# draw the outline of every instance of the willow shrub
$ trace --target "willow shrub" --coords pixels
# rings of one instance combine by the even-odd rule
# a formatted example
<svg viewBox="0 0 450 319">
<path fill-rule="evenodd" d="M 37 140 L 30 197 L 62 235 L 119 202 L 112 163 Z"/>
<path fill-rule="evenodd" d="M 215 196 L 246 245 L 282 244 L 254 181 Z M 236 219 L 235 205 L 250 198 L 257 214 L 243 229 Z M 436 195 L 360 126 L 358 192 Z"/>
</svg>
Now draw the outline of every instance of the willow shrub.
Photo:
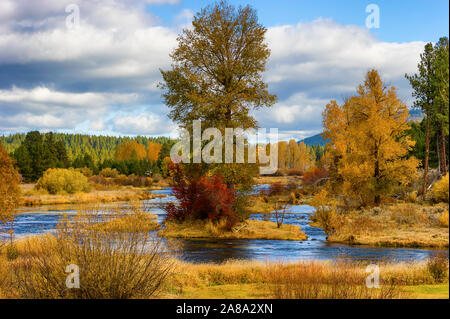
<svg viewBox="0 0 450 319">
<path fill-rule="evenodd" d="M 152 233 L 131 228 L 128 232 L 116 231 L 103 231 L 96 229 L 96 225 L 121 218 L 123 212 L 114 208 L 101 211 L 96 207 L 83 210 L 71 218 L 66 217 L 61 220 L 57 227 L 54 240 L 49 239 L 43 240 L 39 248 L 34 248 L 35 254 L 26 253 L 29 257 L 15 267 L 13 273 L 13 279 L 17 288 L 17 297 L 31 299 L 51 298 L 78 299 L 108 299 L 151 298 L 157 296 L 175 264 L 173 250 Z M 79 287 L 73 287 L 67 284 L 69 272 L 66 272 L 69 265 L 76 265 L 78 271 Z"/>
<path fill-rule="evenodd" d="M 43 189 L 51 194 L 66 193 L 71 194 L 79 192 L 89 192 L 90 188 L 87 177 L 80 172 L 74 169 L 68 169 L 54 168 L 52 169 L 48 169 L 44 174 L 38 181 L 36 185 L 36 189 Z"/>
</svg>

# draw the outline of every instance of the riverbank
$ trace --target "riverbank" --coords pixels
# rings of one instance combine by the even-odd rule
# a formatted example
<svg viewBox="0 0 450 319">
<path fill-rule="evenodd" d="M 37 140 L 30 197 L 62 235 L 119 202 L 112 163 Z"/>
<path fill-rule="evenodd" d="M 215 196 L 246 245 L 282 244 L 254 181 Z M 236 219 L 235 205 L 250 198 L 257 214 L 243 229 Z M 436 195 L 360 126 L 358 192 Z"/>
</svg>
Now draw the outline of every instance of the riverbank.
<svg viewBox="0 0 450 319">
<path fill-rule="evenodd" d="M 328 212 L 326 216 L 313 216 L 313 221 L 312 226 L 321 227 L 327 230 L 327 242 L 355 245 L 366 245 L 374 247 L 398 247 L 421 248 L 449 248 L 448 207 L 445 203 L 433 205 L 425 204 L 400 203 L 370 209 L 358 210 L 342 213 Z"/>
<path fill-rule="evenodd" d="M 137 201 L 144 200 L 149 200 L 158 197 L 165 197 L 165 195 L 152 194 L 151 190 L 163 189 L 159 187 L 139 188 L 130 186 L 117 187 L 104 190 L 93 190 L 88 193 L 62 194 L 51 195 L 44 192 L 36 191 L 33 184 L 23 184 L 21 187 L 23 192 L 21 206 L 28 207 L 34 207 L 48 205 L 82 204 L 104 203 Z"/>
<path fill-rule="evenodd" d="M 165 221 L 165 227 L 157 235 L 167 238 L 211 239 L 262 239 L 299 241 L 306 240 L 307 237 L 298 226 L 284 224 L 278 227 L 276 223 L 268 221 L 263 221 L 249 220 L 235 226 L 232 231 L 228 231 L 224 230 L 224 223 L 217 224 L 210 221 L 190 221 L 181 223 Z"/>
</svg>

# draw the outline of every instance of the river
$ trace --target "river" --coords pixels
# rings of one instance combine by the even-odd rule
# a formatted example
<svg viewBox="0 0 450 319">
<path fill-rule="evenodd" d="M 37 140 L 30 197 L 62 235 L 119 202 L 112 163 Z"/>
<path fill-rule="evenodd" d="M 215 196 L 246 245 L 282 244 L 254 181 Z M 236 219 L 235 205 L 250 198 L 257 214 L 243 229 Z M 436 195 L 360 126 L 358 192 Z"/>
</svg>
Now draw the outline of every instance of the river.
<svg viewBox="0 0 450 319">
<path fill-rule="evenodd" d="M 231 259 L 239 259 L 269 261 L 320 260 L 329 260 L 342 259 L 369 262 L 400 262 L 421 261 L 426 259 L 439 250 L 434 249 L 384 248 L 338 244 L 327 243 L 323 229 L 309 226 L 309 218 L 314 211 L 313 207 L 306 205 L 293 205 L 289 209 L 284 222 L 287 224 L 298 225 L 309 238 L 304 241 L 258 240 L 191 240 L 183 239 L 183 250 L 180 256 L 183 260 L 194 262 L 221 262 Z M 56 225 L 63 214 L 76 214 L 75 210 L 70 207 L 65 211 L 40 208 L 35 208 L 23 211 L 17 216 L 14 227 L 16 237 L 40 234 L 54 231 Z M 163 221 L 165 213 L 161 208 L 165 203 L 176 200 L 171 194 L 170 187 L 162 190 L 152 191 L 152 193 L 166 195 L 166 197 L 149 200 L 144 202 L 148 209 L 157 215 L 159 222 Z M 262 214 L 252 215 L 251 219 L 260 220 L 264 218 Z M 260 189 L 265 187 L 264 185 L 257 188 Z"/>
</svg>

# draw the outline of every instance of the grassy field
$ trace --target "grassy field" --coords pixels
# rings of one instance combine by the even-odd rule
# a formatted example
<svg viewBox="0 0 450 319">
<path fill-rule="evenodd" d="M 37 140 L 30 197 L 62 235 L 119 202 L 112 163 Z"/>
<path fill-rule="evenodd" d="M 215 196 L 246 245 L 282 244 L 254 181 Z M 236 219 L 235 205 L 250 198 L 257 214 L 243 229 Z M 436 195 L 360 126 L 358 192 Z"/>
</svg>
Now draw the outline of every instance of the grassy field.
<svg viewBox="0 0 450 319">
<path fill-rule="evenodd" d="M 204 238 L 227 239 L 264 239 L 287 240 L 303 240 L 308 239 L 298 226 L 282 224 L 280 228 L 278 228 L 276 223 L 268 221 L 261 221 L 249 220 L 240 224 L 239 224 L 231 231 L 224 230 L 224 223 L 214 223 L 210 221 L 190 221 L 181 223 L 173 222 L 166 222 L 164 229 L 158 233 L 159 236 L 169 238 Z"/>
</svg>

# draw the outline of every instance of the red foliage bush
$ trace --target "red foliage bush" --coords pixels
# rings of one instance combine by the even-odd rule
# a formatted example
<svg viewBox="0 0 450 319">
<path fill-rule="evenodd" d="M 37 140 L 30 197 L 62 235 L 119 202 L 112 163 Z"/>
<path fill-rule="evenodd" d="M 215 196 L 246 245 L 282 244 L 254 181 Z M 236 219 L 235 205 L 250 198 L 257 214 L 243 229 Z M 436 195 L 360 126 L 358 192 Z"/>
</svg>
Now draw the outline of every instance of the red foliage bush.
<svg viewBox="0 0 450 319">
<path fill-rule="evenodd" d="M 315 169 L 305 172 L 303 176 L 303 183 L 307 185 L 311 185 L 316 183 L 319 180 L 325 178 L 329 176 L 329 171 L 323 168 L 315 168 Z"/>
<path fill-rule="evenodd" d="M 169 168 L 170 174 L 173 179 L 173 194 L 178 200 L 177 204 L 170 203 L 165 208 L 167 215 L 167 219 L 173 219 L 182 221 L 188 219 L 200 219 L 202 220 L 209 219 L 213 221 L 225 218 L 227 219 L 227 228 L 231 229 L 239 220 L 233 208 L 235 197 L 235 192 L 227 187 L 220 175 L 212 176 L 203 176 L 199 178 L 193 178 L 188 181 L 185 179 L 180 165 L 171 163 Z"/>
</svg>

